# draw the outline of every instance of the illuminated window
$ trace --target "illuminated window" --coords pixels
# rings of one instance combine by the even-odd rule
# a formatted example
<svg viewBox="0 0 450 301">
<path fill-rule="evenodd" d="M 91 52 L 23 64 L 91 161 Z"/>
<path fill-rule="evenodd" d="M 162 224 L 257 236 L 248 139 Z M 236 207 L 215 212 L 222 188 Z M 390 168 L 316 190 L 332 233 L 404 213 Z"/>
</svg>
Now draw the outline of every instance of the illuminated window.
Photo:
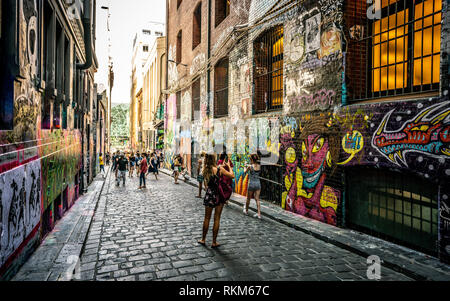
<svg viewBox="0 0 450 301">
<path fill-rule="evenodd" d="M 256 112 L 262 112 L 281 108 L 283 104 L 283 26 L 276 26 L 263 34 L 254 42 L 254 64 L 255 106 Z"/>
<path fill-rule="evenodd" d="M 350 34 L 346 59 L 346 72 L 347 92 L 350 100 L 359 100 L 402 95 L 424 92 L 438 92 L 440 80 L 441 18 L 442 0 L 381 0 L 381 11 L 377 12 L 374 19 L 369 19 L 367 12 L 369 8 L 365 1 L 351 0 L 347 6 L 344 13 Z"/>
<path fill-rule="evenodd" d="M 410 1 L 382 0 L 382 19 L 374 22 L 372 26 L 372 91 L 376 92 L 399 89 L 405 89 L 412 84 L 414 91 L 431 90 L 433 84 L 439 84 L 440 76 L 440 53 L 441 13 L 442 5 L 441 0 Z M 413 45 L 412 49 L 408 44 L 410 40 Z"/>
</svg>

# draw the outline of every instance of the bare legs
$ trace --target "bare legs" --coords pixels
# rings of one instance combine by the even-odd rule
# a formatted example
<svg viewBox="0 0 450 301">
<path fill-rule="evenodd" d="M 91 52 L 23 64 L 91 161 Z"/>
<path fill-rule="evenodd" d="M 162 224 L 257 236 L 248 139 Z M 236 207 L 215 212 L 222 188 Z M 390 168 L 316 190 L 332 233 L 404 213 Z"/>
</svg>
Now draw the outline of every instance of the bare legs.
<svg viewBox="0 0 450 301">
<path fill-rule="evenodd" d="M 204 183 L 200 182 L 199 183 L 199 193 L 197 197 L 199 198 L 203 198 L 202 197 L 201 195 L 203 194 L 201 194 L 202 190 L 202 186 L 204 186 L 202 184 Z"/>
<path fill-rule="evenodd" d="M 260 201 L 260 190 L 256 191 L 248 191 L 247 194 L 247 199 L 246 204 L 244 209 L 244 213 L 248 215 L 248 211 L 251 199 L 254 198 L 257 204 L 257 211 L 258 211 L 257 215 L 260 219 L 261 217 L 261 211 L 260 206 L 261 208 Z"/>
<path fill-rule="evenodd" d="M 178 180 L 179 174 L 178 170 L 175 171 L 175 177 L 174 175 L 175 180 L 175 184 L 178 184 Z"/>
<path fill-rule="evenodd" d="M 211 248 L 212 247 L 218 247 L 219 245 L 217 242 L 217 238 L 220 226 L 220 221 L 221 215 L 223 208 L 223 204 L 221 204 L 215 208 L 214 216 L 213 235 L 213 240 Z M 206 206 L 205 209 L 205 216 L 203 225 L 203 229 L 202 238 L 199 242 L 199 243 L 204 245 L 206 241 L 206 237 L 209 227 L 211 216 L 214 209 Z"/>
</svg>

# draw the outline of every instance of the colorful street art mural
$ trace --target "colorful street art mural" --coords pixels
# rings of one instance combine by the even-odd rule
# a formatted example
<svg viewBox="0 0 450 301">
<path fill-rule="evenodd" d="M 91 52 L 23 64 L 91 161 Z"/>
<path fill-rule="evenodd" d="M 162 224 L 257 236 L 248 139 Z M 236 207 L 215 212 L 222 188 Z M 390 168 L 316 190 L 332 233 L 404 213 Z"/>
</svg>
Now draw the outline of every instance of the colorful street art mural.
<svg viewBox="0 0 450 301">
<path fill-rule="evenodd" d="M 40 156 L 42 164 L 42 192 L 43 210 L 47 209 L 51 202 L 60 195 L 69 183 L 73 183 L 76 175 L 79 171 L 81 167 L 81 134 L 77 131 L 70 132 L 66 131 L 56 130 L 52 132 L 48 131 L 43 131 L 43 136 L 45 143 L 40 149 Z"/>
<path fill-rule="evenodd" d="M 262 180 L 265 187 L 274 184 L 282 188 L 273 200 L 287 211 L 339 227 L 346 227 L 346 208 L 349 204 L 347 190 L 355 188 L 346 186 L 346 177 L 356 168 L 371 168 L 382 172 L 418 176 L 427 184 L 436 185 L 439 204 L 439 239 L 439 254 L 445 261 L 450 261 L 450 163 L 450 103 L 445 86 L 440 96 L 410 100 L 385 100 L 348 104 L 354 93 L 347 77 L 346 62 L 349 40 L 365 35 L 364 31 L 358 34 L 344 26 L 345 0 L 307 0 L 284 16 L 279 16 L 252 29 L 233 46 L 228 55 L 229 61 L 228 116 L 220 118 L 226 130 L 218 134 L 212 126 L 217 121 L 205 112 L 214 112 L 213 96 L 207 95 L 201 105 L 201 121 L 192 127 L 192 141 L 206 147 L 212 135 L 214 143 L 225 145 L 232 162 L 235 175 L 233 186 L 235 193 L 245 196 L 247 192 L 248 175 L 244 173 L 250 154 L 257 151 L 275 155 L 279 160 L 271 165 Z M 284 37 L 283 44 L 283 110 L 256 114 L 254 110 L 253 55 L 253 41 L 270 27 L 283 24 Z M 166 165 L 170 166 L 170 158 L 177 150 L 178 144 L 175 122 L 175 95 L 171 95 L 169 103 L 174 107 L 166 113 Z M 248 17 L 242 24 L 255 22 L 269 10 L 282 6 L 286 1 L 250 1 Z M 189 66 L 191 73 L 202 69 L 203 56 L 198 56 L 194 66 Z M 280 126 L 275 136 L 272 128 L 273 120 L 278 120 Z M 171 80 L 177 79 L 176 68 L 172 65 Z M 218 41 L 224 40 L 224 35 L 220 35 Z M 267 179 L 279 182 L 272 184 Z"/>
<path fill-rule="evenodd" d="M 282 130 L 282 141 L 285 157 L 286 170 L 284 176 L 285 191 L 282 196 L 282 205 L 286 210 L 330 224 L 337 225 L 337 210 L 340 203 L 341 195 L 340 190 L 333 188 L 327 181 L 329 177 L 333 175 L 339 157 L 340 141 L 338 136 L 336 136 L 332 118 L 326 115 L 311 119 L 293 118 L 285 118 L 286 122 Z"/>
<path fill-rule="evenodd" d="M 40 223 L 41 211 L 41 195 L 40 191 L 41 165 L 39 159 L 30 163 L 21 166 L 4 173 L 0 174 L 0 266 L 3 266 L 8 259 L 21 245 L 31 233 L 36 231 Z"/>
</svg>

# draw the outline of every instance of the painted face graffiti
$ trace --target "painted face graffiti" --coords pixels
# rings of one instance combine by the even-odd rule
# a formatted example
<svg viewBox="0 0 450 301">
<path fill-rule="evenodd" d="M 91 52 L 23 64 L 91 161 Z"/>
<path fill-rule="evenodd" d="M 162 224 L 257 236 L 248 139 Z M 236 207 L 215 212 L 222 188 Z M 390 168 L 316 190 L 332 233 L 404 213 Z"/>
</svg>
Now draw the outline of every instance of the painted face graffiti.
<svg viewBox="0 0 450 301">
<path fill-rule="evenodd" d="M 372 146 L 376 149 L 387 159 L 396 165 L 401 166 L 400 161 L 406 166 L 408 166 L 405 156 L 406 153 L 421 153 L 434 158 L 442 158 L 446 159 L 450 158 L 450 108 L 447 106 L 450 105 L 450 101 L 433 105 L 423 110 L 412 119 L 407 121 L 398 130 L 392 131 L 387 131 L 387 125 L 395 109 L 388 113 L 380 124 L 373 137 L 372 142 Z"/>
<path fill-rule="evenodd" d="M 315 188 L 320 179 L 323 178 L 322 176 L 325 169 L 325 163 L 328 151 L 329 151 L 328 141 L 325 140 L 325 138 L 318 135 L 312 135 L 308 137 L 308 141 L 302 143 L 302 166 L 303 186 L 307 191 Z"/>
</svg>

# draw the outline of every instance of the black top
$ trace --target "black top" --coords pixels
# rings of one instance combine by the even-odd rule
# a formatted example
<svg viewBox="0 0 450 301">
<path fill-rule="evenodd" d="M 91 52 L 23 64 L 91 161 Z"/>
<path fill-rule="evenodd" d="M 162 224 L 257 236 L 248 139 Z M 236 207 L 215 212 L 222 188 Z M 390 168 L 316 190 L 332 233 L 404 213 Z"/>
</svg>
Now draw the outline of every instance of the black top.
<svg viewBox="0 0 450 301">
<path fill-rule="evenodd" d="M 118 167 L 119 171 L 126 171 L 127 169 L 128 164 L 128 160 L 125 158 L 120 158 L 118 162 Z"/>
</svg>

